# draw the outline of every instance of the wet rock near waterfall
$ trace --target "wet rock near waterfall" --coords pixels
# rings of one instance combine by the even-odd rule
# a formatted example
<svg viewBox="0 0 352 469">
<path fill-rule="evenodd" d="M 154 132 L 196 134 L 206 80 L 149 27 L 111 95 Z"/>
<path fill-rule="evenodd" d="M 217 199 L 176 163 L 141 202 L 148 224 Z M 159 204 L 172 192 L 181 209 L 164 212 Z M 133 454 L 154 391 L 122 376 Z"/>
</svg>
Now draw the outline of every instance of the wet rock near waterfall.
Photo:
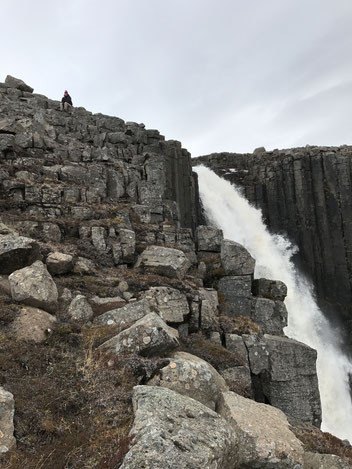
<svg viewBox="0 0 352 469">
<path fill-rule="evenodd" d="M 264 334 L 283 335 L 283 328 L 287 326 L 287 316 L 288 318 L 287 310 L 283 302 L 279 301 L 273 301 L 266 298 L 256 298 L 252 300 L 251 317 L 256 324 L 258 324 Z"/>
<path fill-rule="evenodd" d="M 238 441 L 238 454 L 239 462 L 238 467 L 276 468 L 279 469 L 287 468 L 294 469 L 303 468 L 303 448 L 302 444 L 289 429 L 289 425 L 286 417 L 282 411 L 273 407 L 255 402 L 249 399 L 244 398 L 232 392 L 224 392 L 219 407 L 219 412 L 232 426 L 236 434 Z"/>
<path fill-rule="evenodd" d="M 287 295 L 287 286 L 283 282 L 275 280 L 271 280 L 263 278 L 258 279 L 254 279 L 252 285 L 252 289 L 253 295 L 270 299 L 275 300 L 283 301 Z"/>
<path fill-rule="evenodd" d="M 125 353 L 135 353 L 146 356 L 156 355 L 157 354 L 161 355 L 177 348 L 179 344 L 177 337 L 177 332 L 166 324 L 156 313 L 149 313 L 130 327 L 111 339 L 102 344 L 99 349 L 113 352 L 118 354 Z"/>
<path fill-rule="evenodd" d="M 51 313 L 57 311 L 58 293 L 56 285 L 44 264 L 40 261 L 36 261 L 30 266 L 13 272 L 9 277 L 12 298 L 17 302 L 42 309 Z"/>
<path fill-rule="evenodd" d="M 107 311 L 99 316 L 94 320 L 94 324 L 99 325 L 119 325 L 130 324 L 135 322 L 142 318 L 150 313 L 150 309 L 148 301 L 144 299 L 130 303 L 129 303 L 119 308 Z"/>
<path fill-rule="evenodd" d="M 37 308 L 25 307 L 19 311 L 19 314 L 11 324 L 11 332 L 17 340 L 22 341 L 38 343 L 44 342 L 51 333 L 57 322 L 56 318 L 47 312 Z"/>
<path fill-rule="evenodd" d="M 40 258 L 39 245 L 35 240 L 25 237 L 12 234 L 7 234 L 3 235 L 0 235 L 0 274 L 10 274 L 16 270 L 20 269 L 29 265 Z"/>
<path fill-rule="evenodd" d="M 167 287 L 153 287 L 142 294 L 142 298 L 145 298 L 148 302 L 150 308 L 154 311 L 167 323 L 183 323 L 190 310 L 186 295 L 173 288 Z"/>
<path fill-rule="evenodd" d="M 233 241 L 227 240 L 223 240 L 221 243 L 221 261 L 226 274 L 227 275 L 237 276 L 250 275 L 254 275 L 255 260 L 245 248 L 241 245 Z"/>
<path fill-rule="evenodd" d="M 134 443 L 130 448 L 120 469 L 139 469 L 144 466 L 152 468 L 178 469 L 182 467 L 190 469 L 197 469 L 201 467 L 217 467 L 223 469 L 233 469 L 237 463 L 237 455 L 236 438 L 229 424 L 220 416 L 199 402 L 168 389 L 159 387 L 138 386 L 133 389 L 133 401 L 135 413 L 134 424 L 130 433 L 134 435 Z"/>
<path fill-rule="evenodd" d="M 209 226 L 201 225 L 196 228 L 195 236 L 197 248 L 198 251 L 220 252 L 221 248 L 221 243 L 223 240 L 223 234 L 222 230 Z"/>
<path fill-rule="evenodd" d="M 140 269 L 144 272 L 149 273 L 153 273 L 173 278 L 183 279 L 190 266 L 190 262 L 183 252 L 177 249 L 158 246 L 148 246 L 139 257 L 135 267 Z"/>
<path fill-rule="evenodd" d="M 67 314 L 70 320 L 75 321 L 81 323 L 87 323 L 93 318 L 94 314 L 93 310 L 89 303 L 87 299 L 84 295 L 76 295 L 72 300 L 67 310 Z"/>
<path fill-rule="evenodd" d="M 320 427 L 321 421 L 321 406 L 316 367 L 317 352 L 308 346 L 292 339 L 265 334 L 263 337 L 252 335 L 242 335 L 247 349 L 254 390 L 255 399 L 260 402 L 266 402 L 282 410 L 285 414 Z"/>
<path fill-rule="evenodd" d="M 158 371 L 157 375 L 152 378 L 147 384 L 153 386 L 158 386 L 165 387 L 186 396 L 188 396 L 200 402 L 211 409 L 215 411 L 221 393 L 228 390 L 225 380 L 210 364 L 200 358 L 185 352 L 177 352 L 173 354 L 168 365 Z"/>
<path fill-rule="evenodd" d="M 2 387 L 0 387 L 0 454 L 5 453 L 12 449 L 16 444 L 16 440 L 14 436 L 14 425 L 13 421 L 14 415 L 14 399 L 13 395 Z"/>
</svg>

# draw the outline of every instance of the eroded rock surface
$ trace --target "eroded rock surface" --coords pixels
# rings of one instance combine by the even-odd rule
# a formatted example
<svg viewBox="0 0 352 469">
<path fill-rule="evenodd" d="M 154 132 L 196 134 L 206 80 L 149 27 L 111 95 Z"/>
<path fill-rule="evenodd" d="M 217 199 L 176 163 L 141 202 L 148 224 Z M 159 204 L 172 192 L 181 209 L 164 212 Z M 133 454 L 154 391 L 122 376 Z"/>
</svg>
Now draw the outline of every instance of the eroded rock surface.
<svg viewBox="0 0 352 469">
<path fill-rule="evenodd" d="M 182 468 L 193 469 L 205 468 L 214 469 L 235 469 L 237 460 L 236 439 L 230 425 L 220 416 L 202 404 L 192 399 L 165 388 L 144 386 L 136 386 L 133 392 L 133 401 L 135 412 L 135 420 L 131 432 L 134 436 L 134 443 L 127 454 L 120 469 L 140 469 L 144 466 L 151 469 L 178 469 Z"/>
</svg>

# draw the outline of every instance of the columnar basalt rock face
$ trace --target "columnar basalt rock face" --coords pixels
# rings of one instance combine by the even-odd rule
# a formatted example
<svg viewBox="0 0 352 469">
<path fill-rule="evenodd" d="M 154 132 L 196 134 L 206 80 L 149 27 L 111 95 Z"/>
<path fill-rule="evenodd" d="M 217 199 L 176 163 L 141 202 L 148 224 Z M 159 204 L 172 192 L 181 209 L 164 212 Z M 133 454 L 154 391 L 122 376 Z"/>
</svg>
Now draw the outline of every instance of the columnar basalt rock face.
<svg viewBox="0 0 352 469">
<path fill-rule="evenodd" d="M 259 151 L 252 154 L 218 153 L 192 159 L 193 165 L 204 164 L 221 176 L 244 188 L 246 198 L 257 207 L 262 209 L 265 221 L 273 232 L 286 233 L 299 248 L 298 258 L 301 266 L 312 278 L 316 286 L 319 299 L 325 310 L 336 314 L 340 311 L 340 316 L 348 330 L 352 331 L 352 232 L 351 228 L 352 218 L 352 200 L 351 196 L 352 184 L 352 146 L 330 147 L 316 147 L 312 146 L 287 150 Z"/>
</svg>

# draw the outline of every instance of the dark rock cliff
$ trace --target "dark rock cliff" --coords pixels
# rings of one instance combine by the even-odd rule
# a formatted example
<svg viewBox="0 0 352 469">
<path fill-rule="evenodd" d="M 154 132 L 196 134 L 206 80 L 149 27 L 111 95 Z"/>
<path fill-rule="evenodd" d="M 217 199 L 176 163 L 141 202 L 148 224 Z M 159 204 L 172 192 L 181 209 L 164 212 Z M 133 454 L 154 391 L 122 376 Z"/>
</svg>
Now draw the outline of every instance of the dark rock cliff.
<svg viewBox="0 0 352 469">
<path fill-rule="evenodd" d="M 258 149 L 252 154 L 218 153 L 193 159 L 193 165 L 204 164 L 221 176 L 243 188 L 246 198 L 255 206 L 262 209 L 264 220 L 272 232 L 286 233 L 299 248 L 297 259 L 298 265 L 313 279 L 320 303 L 324 310 L 342 321 L 349 334 L 352 328 L 352 229 L 352 200 L 351 196 L 352 162 L 352 146 L 332 147 L 313 147 L 309 147 L 267 152 L 263 149 Z"/>
</svg>

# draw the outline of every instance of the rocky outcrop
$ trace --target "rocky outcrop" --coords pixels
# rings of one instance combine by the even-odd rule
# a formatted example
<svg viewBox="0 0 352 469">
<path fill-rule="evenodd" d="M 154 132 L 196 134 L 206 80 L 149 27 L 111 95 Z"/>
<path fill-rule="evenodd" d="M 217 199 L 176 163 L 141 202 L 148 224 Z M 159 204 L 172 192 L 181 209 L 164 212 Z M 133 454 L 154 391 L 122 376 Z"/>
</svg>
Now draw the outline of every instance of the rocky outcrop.
<svg viewBox="0 0 352 469">
<path fill-rule="evenodd" d="M 213 367 L 205 361 L 193 355 L 183 352 L 176 352 L 167 366 L 159 370 L 158 374 L 149 381 L 148 385 L 165 387 L 174 390 L 180 394 L 188 396 L 200 402 L 215 411 L 221 395 L 221 393 L 228 390 L 225 381 Z"/>
<path fill-rule="evenodd" d="M 320 304 L 333 320 L 338 312 L 347 331 L 352 331 L 352 239 L 350 226 L 352 221 L 351 188 L 352 187 L 351 146 L 331 147 L 320 147 L 308 146 L 303 148 L 268 151 L 262 150 L 252 154 L 218 153 L 192 159 L 193 165 L 204 164 L 221 176 L 242 187 L 246 197 L 252 204 L 261 209 L 266 223 L 273 232 L 286 234 L 299 248 L 297 260 L 301 268 L 313 278 Z"/>
<path fill-rule="evenodd" d="M 135 416 L 134 424 L 131 432 L 134 436 L 134 442 L 123 462 L 121 469 L 139 469 L 144 466 L 153 469 L 178 469 L 182 468 L 197 469 L 201 467 L 219 469 L 232 469 L 237 467 L 237 460 L 236 439 L 230 426 L 224 419 L 204 405 L 192 399 L 165 388 L 144 386 L 138 386 L 134 388 L 133 397 Z"/>
</svg>

